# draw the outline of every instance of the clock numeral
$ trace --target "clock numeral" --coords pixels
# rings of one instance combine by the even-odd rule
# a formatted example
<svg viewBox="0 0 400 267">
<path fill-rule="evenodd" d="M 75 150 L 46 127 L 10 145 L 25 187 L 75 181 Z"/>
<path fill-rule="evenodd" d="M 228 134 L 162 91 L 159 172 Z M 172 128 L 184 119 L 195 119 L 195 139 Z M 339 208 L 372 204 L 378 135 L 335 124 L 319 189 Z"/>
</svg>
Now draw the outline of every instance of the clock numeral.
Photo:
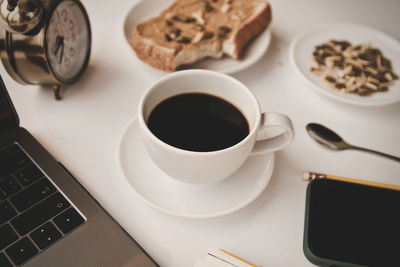
<svg viewBox="0 0 400 267">
<path fill-rule="evenodd" d="M 68 27 L 70 31 L 73 31 L 75 28 L 75 22 L 74 24 L 73 20 L 69 20 L 69 27 Z"/>
<path fill-rule="evenodd" d="M 65 61 L 65 67 L 68 68 L 70 66 L 71 62 L 69 58 L 65 58 L 64 63 Z"/>
<path fill-rule="evenodd" d="M 69 55 L 72 57 L 76 56 L 75 55 L 75 49 L 71 47 L 69 50 Z"/>
<path fill-rule="evenodd" d="M 63 22 L 67 22 L 68 18 L 67 14 L 68 16 L 68 14 L 66 9 L 62 9 L 64 10 L 61 10 L 61 14 L 63 21 Z"/>
</svg>

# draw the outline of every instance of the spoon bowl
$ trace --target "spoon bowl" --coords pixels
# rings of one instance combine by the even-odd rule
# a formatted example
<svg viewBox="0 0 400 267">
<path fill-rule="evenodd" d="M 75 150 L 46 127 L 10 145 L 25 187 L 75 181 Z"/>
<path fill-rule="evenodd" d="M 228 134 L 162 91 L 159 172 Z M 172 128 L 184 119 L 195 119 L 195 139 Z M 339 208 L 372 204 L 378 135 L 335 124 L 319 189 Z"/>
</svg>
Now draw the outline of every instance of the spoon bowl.
<svg viewBox="0 0 400 267">
<path fill-rule="evenodd" d="M 331 149 L 336 150 L 341 150 L 348 149 L 352 146 L 343 140 L 344 139 L 331 130 L 320 124 L 316 123 L 309 123 L 306 127 L 307 130 L 310 136 L 319 143 Z"/>
</svg>

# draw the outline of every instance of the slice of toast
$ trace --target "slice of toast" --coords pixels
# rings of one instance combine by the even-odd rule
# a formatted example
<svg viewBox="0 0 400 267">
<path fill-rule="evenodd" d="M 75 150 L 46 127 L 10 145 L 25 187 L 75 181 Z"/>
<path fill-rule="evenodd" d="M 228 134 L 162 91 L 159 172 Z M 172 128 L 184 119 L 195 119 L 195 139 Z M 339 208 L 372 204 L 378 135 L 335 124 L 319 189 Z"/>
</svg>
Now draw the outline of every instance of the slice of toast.
<svg viewBox="0 0 400 267">
<path fill-rule="evenodd" d="M 175 0 L 175 2 L 157 16 L 139 24 L 135 28 L 130 42 L 138 57 L 145 62 L 160 70 L 172 72 L 179 66 L 194 63 L 206 57 L 220 58 L 225 54 L 235 59 L 239 59 L 248 42 L 268 27 L 271 21 L 271 8 L 269 3 L 263 0 Z"/>
</svg>

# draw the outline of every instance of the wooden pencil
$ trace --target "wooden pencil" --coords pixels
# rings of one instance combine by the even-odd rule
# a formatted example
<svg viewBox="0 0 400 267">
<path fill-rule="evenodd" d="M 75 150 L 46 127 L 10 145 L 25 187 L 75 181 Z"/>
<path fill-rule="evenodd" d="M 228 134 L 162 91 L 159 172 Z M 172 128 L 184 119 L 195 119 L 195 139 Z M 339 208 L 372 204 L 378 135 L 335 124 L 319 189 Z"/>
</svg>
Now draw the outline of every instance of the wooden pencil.
<svg viewBox="0 0 400 267">
<path fill-rule="evenodd" d="M 311 181 L 315 179 L 330 179 L 340 181 L 348 182 L 366 185 L 395 190 L 399 190 L 400 192 L 400 186 L 382 183 L 363 180 L 343 177 L 326 174 L 304 171 L 302 174 L 302 179 L 305 181 Z"/>
</svg>

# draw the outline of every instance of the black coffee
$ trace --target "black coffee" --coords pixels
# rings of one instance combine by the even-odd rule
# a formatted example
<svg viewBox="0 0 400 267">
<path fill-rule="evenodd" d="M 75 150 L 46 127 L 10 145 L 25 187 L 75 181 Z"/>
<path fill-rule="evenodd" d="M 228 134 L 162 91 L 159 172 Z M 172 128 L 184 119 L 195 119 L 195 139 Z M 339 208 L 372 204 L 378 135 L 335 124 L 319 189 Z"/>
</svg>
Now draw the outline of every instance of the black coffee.
<svg viewBox="0 0 400 267">
<path fill-rule="evenodd" d="M 218 97 L 207 94 L 199 93 L 187 93 L 171 97 L 158 104 L 152 111 L 148 120 L 148 126 L 154 135 L 169 145 L 186 150 L 201 152 L 215 151 L 227 148 L 238 143 L 246 137 L 249 133 L 249 126 L 247 121 L 240 111 L 233 105 L 226 101 Z"/>
</svg>

